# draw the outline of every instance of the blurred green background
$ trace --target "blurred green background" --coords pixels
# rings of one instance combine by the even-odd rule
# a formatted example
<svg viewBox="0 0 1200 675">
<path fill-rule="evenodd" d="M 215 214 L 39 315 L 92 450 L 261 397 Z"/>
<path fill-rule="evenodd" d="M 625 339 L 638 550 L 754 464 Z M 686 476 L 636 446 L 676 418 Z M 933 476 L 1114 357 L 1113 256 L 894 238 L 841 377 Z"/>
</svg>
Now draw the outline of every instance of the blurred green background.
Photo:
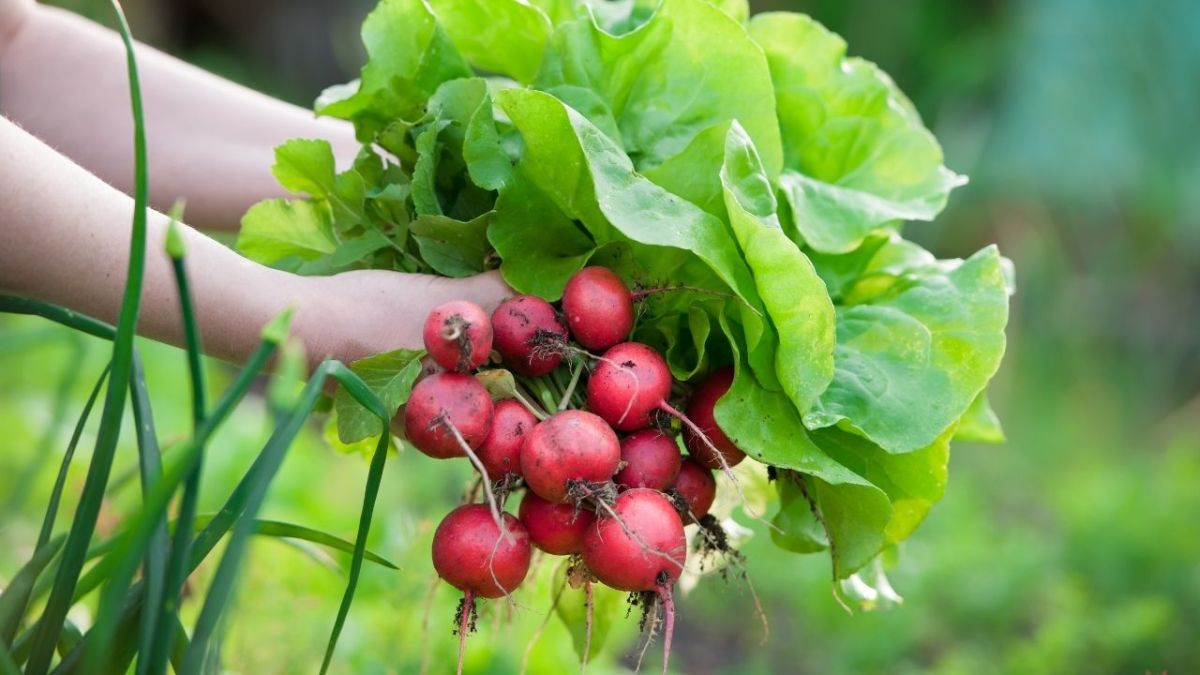
<svg viewBox="0 0 1200 675">
<path fill-rule="evenodd" d="M 973 178 L 936 223 L 910 226 L 910 235 L 942 257 L 963 256 L 994 240 L 1017 265 L 1018 279 L 1007 357 L 991 394 L 1010 439 L 1002 446 L 955 445 L 947 496 L 903 550 L 891 581 L 906 603 L 888 611 L 849 615 L 832 598 L 826 557 L 799 558 L 774 549 L 760 530 L 746 547 L 751 573 L 770 619 L 771 640 L 763 647 L 751 599 L 739 585 L 708 580 L 681 600 L 672 669 L 689 673 L 1200 673 L 1200 279 L 1200 4 L 1193 1 L 1033 0 L 1022 2 L 930 0 L 817 0 L 751 3 L 757 9 L 805 10 L 849 40 L 851 53 L 876 61 L 896 79 L 944 145 L 950 167 Z M 362 59 L 356 30 L 371 3 L 366 0 L 132 0 L 126 3 L 136 36 L 196 64 L 304 106 L 325 86 L 352 77 Z M 433 576 L 427 553 L 432 528 L 463 487 L 468 468 L 406 455 L 389 464 L 370 547 L 401 566 L 399 573 L 369 565 L 334 664 L 341 673 L 417 673 L 424 657 L 435 674 L 453 667 L 452 592 L 439 585 L 426 612 Z M 49 488 L 74 419 L 105 359 L 105 346 L 35 320 L 2 317 L 0 335 L 0 584 L 28 557 Z M 345 561 L 266 539 L 256 542 L 223 646 L 229 673 L 315 672 L 345 581 L 334 564 Z M 263 514 L 353 537 L 367 463 L 328 450 L 316 425 L 292 449 Z M 514 608 L 491 602 L 467 651 L 474 672 L 515 672 L 550 602 L 549 562 L 539 585 L 521 594 Z M 201 511 L 213 511 L 267 434 L 270 417 L 260 401 L 244 407 L 211 447 Z M 144 343 L 155 412 L 164 440 L 180 439 L 188 426 L 183 352 Z M 530 660 L 530 672 L 571 671 L 576 661 L 568 631 L 552 617 Z M 620 672 L 633 664 L 634 619 L 619 622 L 591 672 Z M 135 503 L 136 489 L 116 492 L 100 526 L 110 533 Z M 108 23 L 106 2 L 66 0 L 57 3 Z M 126 434 L 118 471 L 135 466 L 130 434 Z M 209 364 L 214 390 L 228 378 L 224 366 Z M 87 430 L 75 467 L 83 467 L 94 429 Z M 578 593 L 567 592 L 560 603 L 577 609 Z M 652 647 L 646 668 L 658 669 L 658 648 Z M 78 491 L 84 473 L 77 470 L 68 483 Z"/>
</svg>

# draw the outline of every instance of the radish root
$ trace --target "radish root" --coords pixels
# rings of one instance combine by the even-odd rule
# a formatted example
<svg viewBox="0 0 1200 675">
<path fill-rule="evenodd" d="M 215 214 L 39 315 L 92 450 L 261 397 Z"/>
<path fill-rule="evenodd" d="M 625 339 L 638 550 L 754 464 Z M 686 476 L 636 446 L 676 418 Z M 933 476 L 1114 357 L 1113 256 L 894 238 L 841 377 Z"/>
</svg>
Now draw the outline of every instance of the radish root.
<svg viewBox="0 0 1200 675">
<path fill-rule="evenodd" d="M 580 673 L 585 675 L 590 654 L 593 626 L 594 602 L 594 596 L 593 585 L 591 581 L 584 582 L 585 604 L 585 634 Z"/>
<path fill-rule="evenodd" d="M 464 662 L 467 634 L 475 630 L 477 615 L 474 592 L 469 590 L 464 592 L 464 596 L 460 602 L 456 616 L 457 632 L 459 639 L 458 660 L 456 674 L 462 675 Z"/>
</svg>

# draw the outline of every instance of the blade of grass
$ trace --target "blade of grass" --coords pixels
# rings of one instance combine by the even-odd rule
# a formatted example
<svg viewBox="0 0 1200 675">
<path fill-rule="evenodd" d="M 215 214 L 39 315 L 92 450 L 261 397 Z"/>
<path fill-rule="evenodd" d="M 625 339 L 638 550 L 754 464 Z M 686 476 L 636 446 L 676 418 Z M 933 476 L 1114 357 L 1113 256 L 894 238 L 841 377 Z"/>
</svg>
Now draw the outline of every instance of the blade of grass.
<svg viewBox="0 0 1200 675">
<path fill-rule="evenodd" d="M 124 617 L 124 609 L 131 601 L 136 607 L 141 599 L 130 600 L 122 596 L 122 589 L 128 588 L 137 571 L 142 552 L 148 544 L 158 517 L 165 513 L 173 496 L 199 457 L 200 448 L 224 421 L 247 392 L 259 373 L 274 354 L 287 331 L 291 316 L 291 310 L 285 310 L 263 329 L 261 342 L 229 388 L 218 401 L 193 438 L 175 452 L 162 477 L 145 499 L 142 513 L 135 518 L 112 554 L 112 567 L 102 570 L 98 564 L 80 582 L 76 598 L 81 597 L 108 578 L 109 583 L 102 594 L 95 624 L 89 634 L 95 636 L 84 643 L 101 646 L 88 648 L 100 653 L 117 632 L 118 624 Z"/>
<path fill-rule="evenodd" d="M 308 381 L 297 404 L 285 419 L 284 423 L 275 429 L 255 462 L 239 486 L 247 486 L 233 531 L 209 588 L 202 608 L 193 631 L 191 644 L 185 654 L 181 670 L 182 675 L 201 673 L 208 653 L 209 645 L 225 607 L 232 596 L 233 588 L 254 522 L 253 518 L 264 501 L 267 489 L 278 469 L 288 448 L 303 426 L 322 391 L 322 386 L 330 369 L 327 364 L 322 364 Z"/>
<path fill-rule="evenodd" d="M 0 644 L 0 675 L 21 675 L 18 667 L 6 646 Z"/>
<path fill-rule="evenodd" d="M 34 557 L 18 574 L 0 596 L 0 644 L 11 645 L 17 628 L 27 608 L 31 592 L 38 577 L 42 571 L 60 551 L 66 537 L 60 538 L 52 553 L 37 565 L 27 582 L 17 583 L 21 576 L 48 547 L 70 464 L 88 418 L 109 371 L 107 365 L 93 388 L 77 422 L 63 458 L 55 481 L 36 545 Z"/>
<path fill-rule="evenodd" d="M 87 421 L 101 389 L 111 369 L 111 363 L 106 365 L 93 388 L 87 400 L 74 429 L 63 458 L 52 490 L 51 495 L 38 538 L 38 548 L 44 545 L 50 538 L 56 518 L 67 476 L 76 448 L 84 430 Z"/>
<path fill-rule="evenodd" d="M 126 52 L 134 130 L 135 172 L 134 209 L 126 285 L 113 345 L 112 374 L 109 381 L 97 442 L 76 514 L 68 535 L 56 580 L 32 641 L 26 675 L 42 675 L 47 671 L 77 584 L 89 543 L 93 535 L 118 441 L 133 357 L 133 340 L 140 307 L 145 259 L 148 185 L 145 126 L 136 60 L 129 28 L 119 2 L 112 0 Z"/>
<path fill-rule="evenodd" d="M 383 429 L 372 459 L 368 475 L 364 497 L 346 591 L 341 602 L 322 662 L 320 673 L 324 675 L 328 669 L 351 606 L 361 570 L 366 547 L 366 540 L 372 520 L 376 500 L 382 479 L 384 467 L 390 444 L 391 435 L 387 430 L 389 425 L 384 415 Z"/>
<path fill-rule="evenodd" d="M 204 446 L 203 441 L 197 441 L 197 459 L 186 481 L 163 581 L 158 588 L 150 590 L 142 617 L 142 625 L 148 631 L 140 645 L 137 675 L 165 674 L 174 636 L 174 618 L 178 616 L 180 594 L 186 579 L 186 567 L 189 557 L 188 549 L 195 530 L 195 519 L 202 475 Z M 201 341 L 185 266 L 185 245 L 178 226 L 183 205 L 178 202 L 171 211 L 165 247 L 171 260 L 180 303 L 191 389 L 193 436 L 204 422 L 206 403 Z M 148 580 L 148 589 L 155 585 Z"/>
<path fill-rule="evenodd" d="M 40 316 L 87 334 L 107 340 L 114 340 L 116 336 L 116 329 L 111 325 L 63 307 L 23 297 L 5 294 L 0 294 L 0 312 Z"/>
<path fill-rule="evenodd" d="M 10 646 L 24 613 L 35 582 L 43 570 L 57 555 L 65 541 L 65 536 L 61 536 L 39 546 L 29 561 L 20 569 L 0 595 L 0 646 Z"/>
<path fill-rule="evenodd" d="M 161 456 L 154 424 L 152 409 L 145 383 L 143 365 L 135 349 L 132 377 L 130 381 L 132 406 L 135 423 L 139 459 L 138 463 L 144 500 L 162 476 Z M 166 515 L 164 513 L 157 521 L 147 547 L 143 564 L 144 584 L 144 607 L 157 607 L 162 599 L 166 585 L 168 552 Z M 153 648 L 156 636 L 153 612 L 143 612 L 139 622 L 138 641 L 138 653 L 144 655 Z M 139 668 L 144 660 L 139 658 Z"/>
<path fill-rule="evenodd" d="M 206 555 L 219 537 L 218 532 L 232 520 L 234 528 L 193 632 L 192 643 L 184 660 L 182 673 L 198 673 L 203 665 L 208 641 L 212 638 L 219 619 L 231 597 L 235 580 L 257 512 L 261 506 L 268 486 L 277 471 L 288 448 L 320 397 L 325 379 L 330 376 L 335 377 L 357 401 L 385 422 L 389 417 L 383 404 L 364 382 L 345 365 L 335 361 L 326 361 L 321 364 L 309 380 L 283 425 L 278 427 L 241 483 L 237 486 L 222 510 L 197 538 L 193 559 Z M 346 611 L 353 596 L 365 548 L 365 541 L 382 471 L 383 459 L 373 460 L 372 474 L 379 474 L 369 485 L 352 562 L 347 597 L 342 601 Z M 390 435 L 384 434 L 380 443 L 385 457 Z"/>
<path fill-rule="evenodd" d="M 274 520 L 258 519 L 254 531 L 255 535 L 274 537 L 282 539 L 292 539 L 305 541 L 338 551 L 353 553 L 355 549 L 354 543 L 328 533 L 304 526 Z M 368 549 L 364 554 L 364 558 L 369 561 L 393 570 L 399 569 L 395 564 Z M 212 516 L 199 515 L 196 520 L 197 524 L 201 526 L 211 521 Z"/>
</svg>

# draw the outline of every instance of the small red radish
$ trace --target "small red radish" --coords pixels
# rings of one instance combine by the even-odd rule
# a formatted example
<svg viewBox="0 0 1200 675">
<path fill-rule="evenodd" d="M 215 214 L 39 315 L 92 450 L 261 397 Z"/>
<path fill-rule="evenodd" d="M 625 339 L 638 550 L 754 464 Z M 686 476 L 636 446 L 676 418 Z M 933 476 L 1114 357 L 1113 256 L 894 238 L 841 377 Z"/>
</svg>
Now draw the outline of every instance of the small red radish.
<svg viewBox="0 0 1200 675">
<path fill-rule="evenodd" d="M 562 361 L 563 353 L 555 344 L 567 345 L 567 330 L 551 305 L 541 298 L 529 295 L 519 295 L 503 302 L 492 315 L 495 348 L 509 367 L 519 374 L 539 378 L 551 371 Z"/>
<path fill-rule="evenodd" d="M 715 419 L 714 408 L 719 399 L 728 391 L 732 384 L 734 373 L 732 368 L 726 367 L 714 371 L 697 388 L 690 399 L 685 413 L 706 436 L 711 443 L 705 443 L 703 439 L 690 428 L 685 427 L 684 432 L 685 443 L 692 457 L 703 466 L 710 469 L 722 469 L 722 463 L 713 451 L 714 447 L 719 451 L 727 466 L 732 467 L 741 462 L 745 456 L 719 427 Z"/>
<path fill-rule="evenodd" d="M 589 380 L 587 390 L 587 404 L 589 408 L 618 430 L 627 431 L 647 427 L 655 410 L 660 410 L 680 420 L 689 439 L 689 448 L 695 446 L 706 447 L 709 453 L 703 459 L 714 461 L 728 477 L 748 515 L 762 521 L 761 517 L 752 511 L 723 451 L 714 446 L 707 433 L 686 414 L 672 406 L 667 400 L 671 385 L 671 375 L 665 360 L 653 349 L 643 344 L 628 342 L 614 346 L 604 353 Z M 699 412 L 712 418 L 712 406 L 728 388 L 732 375 L 718 375 L 712 383 L 701 387 L 712 401 L 706 408 L 698 405 L 706 399 L 702 396 L 697 403 Z M 738 451 L 732 458 L 735 463 L 744 458 L 745 454 Z"/>
<path fill-rule="evenodd" d="M 463 300 L 457 300 L 438 305 L 428 314 L 423 328 L 423 341 L 429 356 L 444 369 L 451 371 L 466 372 L 476 369 L 486 361 L 491 350 L 493 341 L 493 328 L 488 316 L 477 304 Z"/>
<path fill-rule="evenodd" d="M 464 593 L 463 600 L 458 609 L 457 621 L 459 638 L 458 673 L 462 672 L 467 634 L 473 629 L 476 597 L 497 598 L 510 594 L 521 584 L 528 573 L 532 552 L 528 535 L 520 521 L 508 513 L 503 514 L 503 535 L 489 506 L 469 503 L 452 511 L 437 525 L 432 544 L 432 561 L 439 577 Z"/>
<path fill-rule="evenodd" d="M 538 423 L 537 419 L 531 411 L 516 400 L 506 399 L 495 404 L 492 424 L 489 434 L 477 450 L 477 455 L 492 479 L 500 479 L 508 473 L 520 475 L 520 451 L 526 437 Z"/>
<path fill-rule="evenodd" d="M 528 571 L 531 555 L 530 539 L 525 528 L 517 518 L 507 513 L 503 514 L 504 527 L 509 536 L 502 535 L 488 507 L 482 504 L 468 504 L 454 509 L 444 518 L 435 531 L 432 546 L 432 560 L 439 577 L 465 593 L 484 598 L 497 598 L 512 593 L 523 581 Z"/>
<path fill-rule="evenodd" d="M 674 489 L 686 502 L 691 516 L 698 520 L 708 514 L 716 495 L 716 483 L 712 471 L 702 466 L 693 459 L 690 458 L 682 462 L 674 484 Z"/>
<path fill-rule="evenodd" d="M 633 296 L 619 276 L 607 268 L 590 265 L 578 271 L 568 281 L 563 291 L 562 305 L 569 329 L 574 339 L 587 349 L 594 351 L 602 351 L 628 339 L 634 320 Z"/>
<path fill-rule="evenodd" d="M 568 482 L 573 481 L 600 482 L 608 481 L 616 471 L 620 460 L 620 447 L 616 434 L 600 417 L 588 412 L 577 410 L 567 410 L 557 413 L 537 425 L 527 437 L 520 454 L 521 473 L 530 489 L 544 499 L 556 503 L 567 502 Z"/>
<path fill-rule="evenodd" d="M 586 565 L 600 581 L 617 590 L 630 591 L 651 591 L 660 586 L 669 587 L 681 573 L 686 556 L 686 541 L 681 519 L 669 500 L 660 492 L 645 488 L 634 488 L 619 494 L 611 508 L 611 516 L 601 514 L 584 536 L 582 555 Z"/>
<path fill-rule="evenodd" d="M 626 436 L 621 442 L 621 458 L 625 465 L 614 477 L 614 482 L 621 486 L 635 488 L 641 487 L 664 491 L 674 483 L 682 461 L 680 450 L 674 438 L 666 435 L 656 429 L 643 429 Z"/>
<path fill-rule="evenodd" d="M 472 450 L 484 442 L 491 428 L 493 416 L 493 405 L 486 388 L 470 375 L 454 373 L 438 373 L 419 381 L 414 387 L 404 409 L 405 431 L 409 441 L 422 452 L 432 457 L 442 459 L 464 456 L 465 452 L 455 433 L 461 436 L 463 442 Z"/>
<path fill-rule="evenodd" d="M 526 529 L 532 542 L 538 548 L 553 555 L 571 555 L 580 551 L 584 535 L 594 522 L 596 516 L 590 511 L 581 509 L 572 504 L 560 504 L 547 501 L 532 491 L 527 491 L 519 507 L 519 518 Z"/>
<path fill-rule="evenodd" d="M 662 356 L 649 346 L 634 342 L 625 342 L 615 346 L 604 353 L 589 379 L 587 387 L 587 408 L 597 414 L 616 429 L 622 431 L 630 431 L 650 426 L 650 413 L 662 407 L 670 393 L 671 383 L 670 372 Z"/>
</svg>

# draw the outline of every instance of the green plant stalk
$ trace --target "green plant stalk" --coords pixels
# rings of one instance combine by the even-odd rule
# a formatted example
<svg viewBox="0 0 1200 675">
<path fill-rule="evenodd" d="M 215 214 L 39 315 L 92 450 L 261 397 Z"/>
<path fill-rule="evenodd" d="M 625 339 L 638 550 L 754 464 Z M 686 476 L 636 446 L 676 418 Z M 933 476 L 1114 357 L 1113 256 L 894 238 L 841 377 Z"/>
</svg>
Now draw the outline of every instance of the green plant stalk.
<svg viewBox="0 0 1200 675">
<path fill-rule="evenodd" d="M 583 368 L 583 363 L 581 362 L 576 364 L 569 382 L 558 405 L 558 411 L 564 410 L 572 403 Z"/>
<path fill-rule="evenodd" d="M 40 548 L 48 542 L 52 533 L 70 465 L 92 409 L 111 368 L 111 362 L 105 366 L 95 384 L 78 419 L 60 465 L 39 534 L 37 548 Z"/>
<path fill-rule="evenodd" d="M 60 306 L 14 295 L 0 294 L 0 312 L 16 314 L 39 316 L 69 327 L 89 335 L 107 340 L 114 340 L 116 336 L 116 329 L 109 324 Z"/>
<path fill-rule="evenodd" d="M 26 608 L 36 580 L 42 572 L 56 557 L 65 541 L 64 535 L 38 546 L 33 555 L 9 582 L 0 597 L 0 646 L 10 646 L 14 635 Z"/>
<path fill-rule="evenodd" d="M 264 329 L 262 341 L 234 382 L 218 402 L 213 411 L 190 442 L 181 447 L 159 481 L 145 498 L 142 515 L 136 518 L 112 553 L 113 568 L 106 567 L 107 559 L 90 570 L 80 581 L 74 601 L 91 591 L 107 577 L 110 581 L 102 596 L 96 621 L 92 630 L 98 637 L 88 642 L 105 645 L 111 640 L 116 628 L 115 623 L 126 602 L 122 597 L 122 589 L 128 588 L 137 570 L 140 560 L 140 553 L 148 544 L 158 517 L 165 513 L 176 490 L 197 460 L 199 452 L 197 442 L 204 443 L 225 420 L 249 389 L 258 373 L 266 364 L 275 352 L 279 343 L 279 335 L 286 332 L 286 322 L 290 316 L 286 313 L 274 320 Z"/>
<path fill-rule="evenodd" d="M 367 480 L 363 503 L 347 587 L 338 611 L 322 662 L 320 673 L 324 675 L 329 667 L 339 638 L 352 603 L 366 549 L 366 540 L 369 530 L 390 444 L 391 434 L 386 432 L 381 434 L 372 459 Z"/>
<path fill-rule="evenodd" d="M 144 500 L 162 475 L 161 455 L 154 426 L 151 404 L 144 380 L 144 372 L 140 358 L 135 351 L 131 387 L 131 399 L 137 436 L 139 459 L 138 463 Z M 143 567 L 145 580 L 145 607 L 157 607 L 162 597 L 167 572 L 168 534 L 165 513 L 157 522 L 147 548 Z M 152 613 L 143 612 L 140 621 L 138 636 L 138 652 L 144 654 L 153 644 L 155 637 Z"/>
<path fill-rule="evenodd" d="M 203 464 L 203 444 L 198 449 L 198 459 L 185 484 L 161 593 L 157 598 L 162 603 L 148 603 L 142 617 L 143 625 L 157 625 L 139 649 L 138 675 L 165 673 L 175 633 L 173 617 L 178 615 L 180 597 L 187 573 L 188 549 L 195 530 L 195 522 Z M 201 340 L 185 265 L 183 241 L 178 229 L 180 206 L 172 210 L 167 239 L 167 250 L 171 259 L 182 315 L 191 388 L 193 435 L 203 423 L 206 412 L 205 381 L 202 359 Z"/>
<path fill-rule="evenodd" d="M 258 458 L 237 488 L 245 487 L 244 498 L 234 517 L 225 509 L 217 516 L 228 515 L 237 519 L 193 632 L 192 641 L 184 657 L 180 672 L 184 675 L 202 672 L 205 658 L 223 612 L 232 595 L 237 574 L 254 526 L 254 517 L 261 506 L 271 481 L 281 465 L 287 450 L 316 405 L 326 378 L 335 376 L 351 395 L 386 424 L 388 416 L 382 403 L 359 377 L 339 362 L 327 361 L 320 365 L 309 380 L 284 424 L 277 427 Z M 368 489 L 368 503 L 364 505 L 365 526 L 361 527 L 356 547 L 355 565 L 361 566 L 362 551 L 374 501 L 373 491 Z M 352 573 L 348 593 L 352 596 L 358 573 Z M 389 435 L 384 433 L 381 441 L 385 454 Z"/>
<path fill-rule="evenodd" d="M 133 358 L 133 339 L 139 312 L 144 273 L 147 223 L 148 183 L 145 126 L 137 66 L 130 31 L 119 2 L 112 0 L 126 52 L 134 126 L 135 180 L 134 209 L 127 279 L 113 350 L 112 367 L 95 450 L 72 526 L 68 535 L 56 581 L 34 635 L 26 671 L 27 675 L 42 675 L 47 672 L 79 579 L 87 549 L 95 528 L 118 441 Z"/>
<path fill-rule="evenodd" d="M 0 644 L 0 675 L 21 675 L 18 667 L 6 646 Z"/>
<path fill-rule="evenodd" d="M 28 581 L 28 586 L 18 583 L 21 573 L 34 564 L 50 542 L 54 524 L 70 463 L 91 411 L 109 371 L 107 365 L 92 390 L 76 425 L 63 458 L 55 481 L 36 545 L 34 556 L 9 584 L 0 595 L 0 644 L 10 645 L 26 609 L 38 575 L 57 555 L 65 540 L 64 536 L 58 539 L 52 554 L 44 559 Z"/>
</svg>

